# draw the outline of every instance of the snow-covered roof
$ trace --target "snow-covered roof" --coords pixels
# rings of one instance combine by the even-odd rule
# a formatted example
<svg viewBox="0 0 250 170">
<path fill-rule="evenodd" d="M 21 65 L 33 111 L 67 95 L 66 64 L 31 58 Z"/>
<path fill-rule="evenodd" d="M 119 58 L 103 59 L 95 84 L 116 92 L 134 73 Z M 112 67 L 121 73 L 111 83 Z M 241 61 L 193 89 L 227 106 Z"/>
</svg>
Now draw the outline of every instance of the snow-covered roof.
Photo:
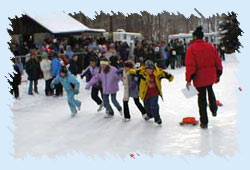
<svg viewBox="0 0 250 170">
<path fill-rule="evenodd" d="M 86 32 L 105 32 L 105 30 L 103 29 L 93 29 L 86 26 L 67 14 L 63 12 L 46 13 L 39 14 L 35 12 L 25 12 L 27 11 L 23 12 L 29 17 L 35 21 L 39 24 L 44 27 L 51 32 L 55 34 L 62 33 L 67 33 Z"/>
</svg>

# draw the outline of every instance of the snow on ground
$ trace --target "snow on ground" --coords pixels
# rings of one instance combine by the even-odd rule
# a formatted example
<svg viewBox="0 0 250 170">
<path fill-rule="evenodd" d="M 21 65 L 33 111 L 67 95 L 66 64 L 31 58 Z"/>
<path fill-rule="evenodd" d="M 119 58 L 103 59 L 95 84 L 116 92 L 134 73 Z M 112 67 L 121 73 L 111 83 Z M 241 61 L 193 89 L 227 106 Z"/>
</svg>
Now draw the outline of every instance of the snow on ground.
<svg viewBox="0 0 250 170">
<path fill-rule="evenodd" d="M 75 151 L 80 152 L 88 156 L 105 158 L 107 153 L 124 158 L 131 153 L 136 153 L 151 155 L 156 154 L 172 156 L 181 156 L 190 155 L 203 156 L 211 151 L 220 156 L 232 156 L 237 152 L 238 146 L 236 135 L 239 133 L 236 126 L 237 114 L 236 104 L 237 100 L 236 91 L 238 82 L 236 78 L 235 73 L 238 69 L 236 57 L 230 54 L 227 61 L 223 63 L 224 67 L 224 71 L 219 84 L 214 85 L 214 89 L 217 98 L 223 103 L 223 107 L 219 108 L 217 117 L 212 117 L 209 109 L 209 126 L 207 130 L 203 130 L 198 126 L 178 126 L 183 117 L 194 116 L 199 120 L 197 100 L 197 96 L 187 100 L 183 95 L 180 90 L 185 87 L 185 69 L 169 70 L 175 77 L 174 81 L 170 84 L 167 80 L 163 80 L 163 87 L 164 101 L 159 100 L 160 108 L 160 113 L 163 120 L 163 124 L 160 128 L 152 121 L 147 122 L 143 120 L 138 110 L 132 100 L 129 102 L 132 119 L 130 122 L 123 123 L 117 109 L 114 118 L 110 119 L 104 119 L 104 111 L 97 112 L 97 105 L 91 100 L 90 91 L 85 90 L 85 81 L 79 79 L 81 83 L 81 89 L 80 94 L 76 97 L 82 101 L 82 109 L 78 115 L 74 118 L 70 118 L 70 111 L 67 104 L 66 96 L 59 98 L 44 96 L 44 80 L 39 80 L 39 95 L 29 96 L 27 94 L 28 85 L 25 81 L 20 88 L 21 98 L 15 101 L 12 108 L 14 116 L 13 119 L 16 128 L 14 132 L 14 156 L 17 158 L 23 158 L 29 154 L 35 157 L 50 156 L 48 157 L 62 156 Z M 121 82 L 118 94 L 118 100 L 122 106 L 123 87 Z"/>
</svg>

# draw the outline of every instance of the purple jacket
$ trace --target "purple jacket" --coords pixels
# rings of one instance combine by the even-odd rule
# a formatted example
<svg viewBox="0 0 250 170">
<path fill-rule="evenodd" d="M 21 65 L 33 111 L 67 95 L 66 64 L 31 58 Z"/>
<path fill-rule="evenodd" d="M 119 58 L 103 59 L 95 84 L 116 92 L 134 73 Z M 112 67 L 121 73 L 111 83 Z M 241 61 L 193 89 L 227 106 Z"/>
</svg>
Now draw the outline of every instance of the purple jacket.
<svg viewBox="0 0 250 170">
<path fill-rule="evenodd" d="M 96 82 L 101 81 L 102 83 L 103 94 L 112 94 L 117 93 L 117 92 L 119 89 L 118 83 L 120 79 L 120 77 L 117 73 L 117 69 L 115 67 L 111 66 L 110 65 L 110 70 L 109 72 L 105 74 L 102 69 L 101 73 L 96 74 L 87 85 L 86 88 L 90 88 L 89 87 L 94 85 Z"/>
</svg>

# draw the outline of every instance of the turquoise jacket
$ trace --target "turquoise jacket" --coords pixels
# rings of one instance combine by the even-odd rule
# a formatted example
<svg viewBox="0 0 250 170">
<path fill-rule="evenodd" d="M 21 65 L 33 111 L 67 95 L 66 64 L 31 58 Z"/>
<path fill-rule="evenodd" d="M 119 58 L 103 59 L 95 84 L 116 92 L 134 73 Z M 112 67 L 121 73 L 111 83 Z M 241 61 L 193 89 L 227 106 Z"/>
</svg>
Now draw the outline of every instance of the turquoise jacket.
<svg viewBox="0 0 250 170">
<path fill-rule="evenodd" d="M 56 78 L 55 77 L 51 83 L 51 88 L 54 88 L 54 85 L 57 84 L 61 83 L 62 85 L 65 89 L 67 93 L 75 92 L 73 93 L 78 94 L 79 90 L 80 83 L 79 85 L 79 83 L 74 75 L 73 76 L 69 70 L 66 77 L 61 77 L 59 74 Z"/>
</svg>

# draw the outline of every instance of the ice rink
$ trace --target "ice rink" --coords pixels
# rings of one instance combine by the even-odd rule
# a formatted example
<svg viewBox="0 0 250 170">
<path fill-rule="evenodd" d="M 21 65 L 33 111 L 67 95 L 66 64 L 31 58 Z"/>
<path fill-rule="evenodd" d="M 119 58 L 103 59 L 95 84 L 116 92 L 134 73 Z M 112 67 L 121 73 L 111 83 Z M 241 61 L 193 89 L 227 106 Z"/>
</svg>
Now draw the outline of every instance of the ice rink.
<svg viewBox="0 0 250 170">
<path fill-rule="evenodd" d="M 157 126 L 152 120 L 148 122 L 142 119 L 141 115 L 132 100 L 130 100 L 131 122 L 122 122 L 121 117 L 116 109 L 114 118 L 108 119 L 103 119 L 105 111 L 97 112 L 98 107 L 91 98 L 90 91 L 85 90 L 86 81 L 78 78 L 81 83 L 80 89 L 80 93 L 76 98 L 82 100 L 82 110 L 73 118 L 70 117 L 70 113 L 65 94 L 62 98 L 48 97 L 44 96 L 44 89 L 45 85 L 44 80 L 40 80 L 38 88 L 40 94 L 32 96 L 27 95 L 28 83 L 24 82 L 20 87 L 20 98 L 13 103 L 13 120 L 16 127 L 14 130 L 14 157 L 19 158 L 23 158 L 29 154 L 35 157 L 50 156 L 48 157 L 62 156 L 72 152 L 80 152 L 89 157 L 98 157 L 105 158 L 107 153 L 123 158 L 129 156 L 130 152 L 149 155 L 158 154 L 172 156 L 183 156 L 190 155 L 203 156 L 211 152 L 219 156 L 230 156 L 235 154 L 238 150 L 238 146 L 237 137 L 238 133 L 237 126 L 237 99 L 236 92 L 238 89 L 238 81 L 235 74 L 238 70 L 238 64 L 235 55 L 226 56 L 227 61 L 222 63 L 224 68 L 220 83 L 214 85 L 214 89 L 216 96 L 224 105 L 218 109 L 218 117 L 212 117 L 211 113 L 208 108 L 209 120 L 209 126 L 207 130 L 200 129 L 200 126 L 180 126 L 179 123 L 183 117 L 192 116 L 199 120 L 197 97 L 186 99 L 180 90 L 185 87 L 185 68 L 173 70 L 167 70 L 175 76 L 174 82 L 170 83 L 166 80 L 162 81 L 164 101 L 159 100 L 160 108 L 160 112 L 163 122 L 162 127 Z M 122 106 L 123 86 L 120 81 L 120 90 L 118 93 L 118 100 Z"/>
</svg>

